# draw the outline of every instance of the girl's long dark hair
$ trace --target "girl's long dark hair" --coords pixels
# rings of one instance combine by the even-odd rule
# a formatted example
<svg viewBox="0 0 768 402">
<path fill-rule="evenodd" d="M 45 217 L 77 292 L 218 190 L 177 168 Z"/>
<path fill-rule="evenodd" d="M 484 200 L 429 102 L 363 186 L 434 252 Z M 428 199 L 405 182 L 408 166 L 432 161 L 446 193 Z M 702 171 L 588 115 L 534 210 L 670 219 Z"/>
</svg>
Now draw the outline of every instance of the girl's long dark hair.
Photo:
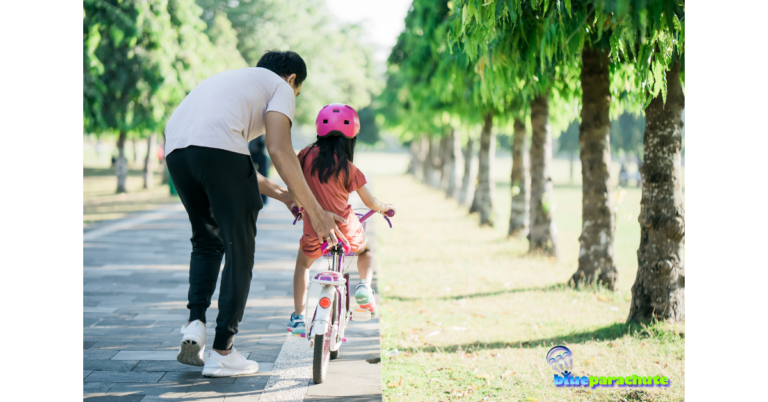
<svg viewBox="0 0 768 402">
<path fill-rule="evenodd" d="M 318 137 L 316 142 L 307 147 L 301 162 L 303 167 L 306 157 L 313 148 L 318 148 L 318 153 L 312 163 L 311 170 L 312 175 L 317 175 L 321 183 L 326 183 L 331 178 L 344 173 L 344 182 L 349 184 L 349 162 L 353 162 L 356 137 L 350 139 L 342 135 L 330 135 L 323 137 Z"/>
</svg>

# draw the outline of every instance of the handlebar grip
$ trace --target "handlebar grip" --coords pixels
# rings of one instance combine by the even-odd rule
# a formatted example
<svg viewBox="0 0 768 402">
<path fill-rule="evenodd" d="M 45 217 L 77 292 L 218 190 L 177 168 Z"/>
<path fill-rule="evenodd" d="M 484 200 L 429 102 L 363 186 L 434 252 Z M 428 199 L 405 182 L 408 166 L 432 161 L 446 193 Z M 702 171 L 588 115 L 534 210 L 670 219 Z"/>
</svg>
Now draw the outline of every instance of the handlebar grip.
<svg viewBox="0 0 768 402">
<path fill-rule="evenodd" d="M 389 210 L 384 214 L 389 217 L 393 217 L 395 215 L 395 211 L 393 210 Z"/>
</svg>

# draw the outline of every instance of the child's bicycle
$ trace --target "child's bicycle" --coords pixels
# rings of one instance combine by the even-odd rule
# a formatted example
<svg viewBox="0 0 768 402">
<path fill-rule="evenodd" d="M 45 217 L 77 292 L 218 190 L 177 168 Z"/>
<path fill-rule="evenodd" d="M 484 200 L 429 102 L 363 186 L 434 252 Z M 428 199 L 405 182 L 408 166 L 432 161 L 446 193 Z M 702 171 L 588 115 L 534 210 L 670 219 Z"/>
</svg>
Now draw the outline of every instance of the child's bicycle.
<svg viewBox="0 0 768 402">
<path fill-rule="evenodd" d="M 345 268 L 343 264 L 345 256 L 354 256 L 343 242 L 329 248 L 326 241 L 321 247 L 324 257 L 330 259 L 329 270 L 316 274 L 310 281 L 310 288 L 313 283 L 322 284 L 318 305 L 315 310 L 313 317 L 304 333 L 300 334 L 301 338 L 309 338 L 310 346 L 314 350 L 313 357 L 313 381 L 319 384 L 324 381 L 330 359 L 338 358 L 341 346 L 346 340 L 344 333 L 349 321 L 369 321 L 372 317 L 371 312 L 361 308 L 356 308 L 350 312 L 350 304 L 351 292 L 349 284 L 349 274 L 345 272 Z M 366 220 L 377 211 L 370 210 L 365 214 L 356 213 L 364 229 Z M 383 214 L 391 229 L 392 225 L 388 217 L 394 217 L 394 211 L 390 210 Z M 295 216 L 294 226 L 302 210 L 293 206 L 292 211 Z M 305 302 L 306 309 L 304 316 L 309 318 L 309 290 Z"/>
</svg>

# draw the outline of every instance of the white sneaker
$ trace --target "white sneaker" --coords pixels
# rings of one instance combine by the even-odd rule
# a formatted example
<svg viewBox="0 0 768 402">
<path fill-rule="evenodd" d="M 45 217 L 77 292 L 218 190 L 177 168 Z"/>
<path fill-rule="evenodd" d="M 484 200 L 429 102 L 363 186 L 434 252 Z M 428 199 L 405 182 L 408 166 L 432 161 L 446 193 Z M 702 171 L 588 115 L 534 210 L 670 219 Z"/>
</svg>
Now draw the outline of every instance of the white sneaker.
<svg viewBox="0 0 768 402">
<path fill-rule="evenodd" d="M 239 375 L 252 374 L 257 372 L 259 367 L 257 362 L 249 360 L 237 352 L 234 346 L 228 355 L 224 356 L 213 350 L 205 363 L 202 375 L 209 377 L 223 377 Z"/>
<path fill-rule="evenodd" d="M 207 338 L 205 324 L 197 319 L 190 324 L 181 328 L 181 333 L 184 334 L 181 344 L 177 359 L 180 363 L 195 366 L 202 366 L 205 364 L 204 353 L 205 345 Z"/>
</svg>

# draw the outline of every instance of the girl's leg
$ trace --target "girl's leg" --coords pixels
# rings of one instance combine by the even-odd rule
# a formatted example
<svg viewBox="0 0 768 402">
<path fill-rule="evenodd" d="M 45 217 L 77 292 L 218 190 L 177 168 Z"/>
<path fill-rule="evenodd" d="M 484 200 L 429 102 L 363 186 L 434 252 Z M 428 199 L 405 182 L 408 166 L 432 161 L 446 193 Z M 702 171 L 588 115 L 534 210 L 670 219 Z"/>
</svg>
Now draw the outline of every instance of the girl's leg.
<svg viewBox="0 0 768 402">
<path fill-rule="evenodd" d="M 364 243 L 356 253 L 358 257 L 357 263 L 360 280 L 365 280 L 370 286 L 372 279 L 373 274 L 372 263 L 372 252 L 369 247 L 369 243 L 366 235 Z"/>
<path fill-rule="evenodd" d="M 367 238 L 366 238 L 363 244 L 357 252 L 358 258 L 358 270 L 361 282 L 355 289 L 355 300 L 360 307 L 361 308 L 370 311 L 375 318 L 377 315 L 377 310 L 375 301 L 371 287 L 371 283 L 373 274 L 372 263 L 373 256 Z M 363 280 L 365 283 L 363 286 Z"/>
<path fill-rule="evenodd" d="M 299 250 L 296 263 L 294 275 L 294 306 L 296 314 L 303 315 L 305 308 L 305 302 L 307 294 L 307 288 L 309 281 L 309 269 L 313 262 L 318 258 L 310 258 L 305 255 L 303 251 Z"/>
</svg>

